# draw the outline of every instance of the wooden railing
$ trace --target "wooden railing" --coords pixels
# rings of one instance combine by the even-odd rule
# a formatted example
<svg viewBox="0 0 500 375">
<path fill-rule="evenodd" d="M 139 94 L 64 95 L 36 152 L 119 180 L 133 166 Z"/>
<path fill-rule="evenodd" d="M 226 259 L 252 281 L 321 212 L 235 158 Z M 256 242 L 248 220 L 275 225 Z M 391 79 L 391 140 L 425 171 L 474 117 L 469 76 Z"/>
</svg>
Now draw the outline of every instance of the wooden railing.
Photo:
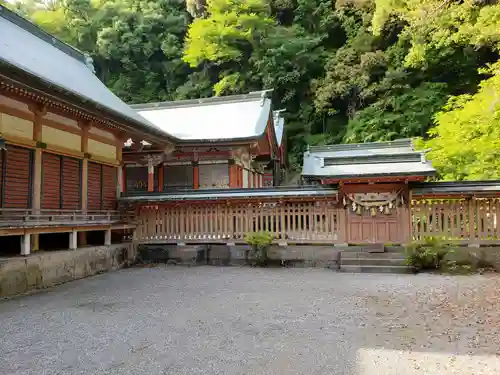
<svg viewBox="0 0 500 375">
<path fill-rule="evenodd" d="M 140 242 L 242 242 L 246 233 L 258 231 L 267 231 L 273 234 L 277 241 L 283 240 L 299 243 L 329 243 L 342 242 L 344 238 L 339 229 L 345 227 L 342 216 L 345 211 L 326 201 L 301 203 L 284 203 L 238 204 L 234 205 L 218 204 L 167 206 L 158 206 L 142 207 L 139 213 L 136 237 Z"/>
<path fill-rule="evenodd" d="M 500 198 L 473 198 L 471 199 L 454 199 L 428 200 L 424 199 L 412 201 L 412 224 L 413 240 L 422 240 L 426 237 L 437 237 L 449 242 L 468 243 L 500 243 Z"/>
<path fill-rule="evenodd" d="M 102 224 L 125 221 L 133 221 L 133 216 L 129 213 L 125 213 L 117 211 L 88 211 L 56 210 L 15 209 L 5 209 L 0 209 L 0 227 L 13 227 L 26 226 L 49 225 L 65 225 Z"/>
</svg>

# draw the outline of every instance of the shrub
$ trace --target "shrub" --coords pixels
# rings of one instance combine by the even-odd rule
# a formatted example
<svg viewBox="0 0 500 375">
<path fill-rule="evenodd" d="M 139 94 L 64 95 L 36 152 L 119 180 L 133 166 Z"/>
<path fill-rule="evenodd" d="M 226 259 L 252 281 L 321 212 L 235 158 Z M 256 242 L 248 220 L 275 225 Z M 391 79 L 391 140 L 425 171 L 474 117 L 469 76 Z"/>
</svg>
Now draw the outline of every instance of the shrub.
<svg viewBox="0 0 500 375">
<path fill-rule="evenodd" d="M 264 231 L 257 232 L 247 233 L 244 238 L 245 242 L 252 248 L 252 257 L 257 265 L 262 266 L 267 265 L 268 256 L 267 252 L 270 245 L 271 245 L 274 238 L 272 234 L 268 232 Z"/>
<path fill-rule="evenodd" d="M 415 268 L 416 271 L 425 270 L 434 270 L 442 268 L 444 258 L 450 251 L 447 245 L 442 242 L 439 238 L 433 237 L 429 237 L 421 241 L 410 244 L 406 249 L 406 264 Z"/>
</svg>

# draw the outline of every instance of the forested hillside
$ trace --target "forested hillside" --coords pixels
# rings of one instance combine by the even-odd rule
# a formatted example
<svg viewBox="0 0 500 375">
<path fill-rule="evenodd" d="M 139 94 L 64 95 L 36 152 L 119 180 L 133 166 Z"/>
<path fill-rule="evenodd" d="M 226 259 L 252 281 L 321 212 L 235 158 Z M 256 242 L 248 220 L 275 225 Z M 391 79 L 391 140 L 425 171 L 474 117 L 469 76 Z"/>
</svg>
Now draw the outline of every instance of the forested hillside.
<svg viewBox="0 0 500 375">
<path fill-rule="evenodd" d="M 443 179 L 500 178 L 500 68 L 498 48 L 500 44 L 500 5 L 493 0 L 189 0 L 97 0 L 54 0 L 50 1 L 23 1 L 13 7 L 48 31 L 92 56 L 99 76 L 118 96 L 131 103 L 172 100 L 241 93 L 273 87 L 276 109 L 286 109 L 288 143 L 292 165 L 297 167 L 306 144 L 373 141 L 418 136 L 426 139 L 421 147 L 432 148 L 430 156 Z"/>
</svg>

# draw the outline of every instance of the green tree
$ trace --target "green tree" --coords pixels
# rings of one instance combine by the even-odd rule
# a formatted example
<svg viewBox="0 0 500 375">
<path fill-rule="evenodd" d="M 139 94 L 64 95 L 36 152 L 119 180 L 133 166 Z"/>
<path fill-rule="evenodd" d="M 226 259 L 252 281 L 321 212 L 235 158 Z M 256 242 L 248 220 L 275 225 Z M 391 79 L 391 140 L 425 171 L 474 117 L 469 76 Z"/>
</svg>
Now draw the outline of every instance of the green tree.
<svg viewBox="0 0 500 375">
<path fill-rule="evenodd" d="M 431 139 L 423 144 L 431 148 L 429 156 L 440 173 L 441 178 L 448 180 L 495 179 L 500 178 L 500 63 L 496 63 L 487 70 L 493 76 L 481 82 L 479 90 L 474 95 L 462 95 L 451 98 L 444 110 L 436 115 L 437 126 L 430 130 Z"/>
</svg>

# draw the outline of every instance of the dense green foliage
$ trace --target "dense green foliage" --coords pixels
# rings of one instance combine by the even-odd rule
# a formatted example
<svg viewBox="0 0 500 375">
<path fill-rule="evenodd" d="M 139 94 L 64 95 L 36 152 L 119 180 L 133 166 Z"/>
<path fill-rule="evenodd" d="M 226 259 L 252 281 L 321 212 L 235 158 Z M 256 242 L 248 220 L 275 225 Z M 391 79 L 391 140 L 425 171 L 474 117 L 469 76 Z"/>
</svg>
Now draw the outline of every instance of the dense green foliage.
<svg viewBox="0 0 500 375">
<path fill-rule="evenodd" d="M 444 179 L 500 178 L 500 74 L 498 49 L 500 38 L 500 6 L 496 1 L 472 0 L 189 0 L 75 0 L 25 1 L 16 5 L 18 10 L 47 30 L 93 56 L 98 76 L 119 96 L 131 103 L 225 95 L 273 88 L 276 108 L 286 108 L 287 134 L 291 166 L 298 167 L 306 144 L 319 144 L 327 142 L 362 142 L 393 139 L 401 137 L 424 137 L 423 147 L 431 147 L 430 156 Z"/>
</svg>

